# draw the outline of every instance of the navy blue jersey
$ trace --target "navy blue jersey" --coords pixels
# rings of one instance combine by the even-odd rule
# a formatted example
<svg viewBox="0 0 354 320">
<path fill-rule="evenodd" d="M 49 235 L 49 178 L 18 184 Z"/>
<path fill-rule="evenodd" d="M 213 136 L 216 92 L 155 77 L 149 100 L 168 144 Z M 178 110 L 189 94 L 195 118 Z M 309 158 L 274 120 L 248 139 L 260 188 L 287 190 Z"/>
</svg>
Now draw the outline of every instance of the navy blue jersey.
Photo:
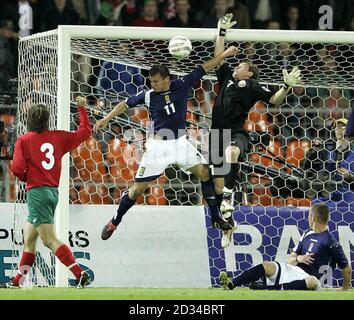
<svg viewBox="0 0 354 320">
<path fill-rule="evenodd" d="M 342 269 L 348 265 L 348 261 L 339 242 L 338 242 L 328 230 L 320 233 L 315 233 L 311 230 L 304 233 L 300 239 L 299 243 L 292 251 L 299 255 L 313 254 L 314 261 L 312 264 L 308 265 L 300 263 L 297 265 L 309 274 L 315 276 L 319 279 L 322 275 L 319 271 L 320 267 L 322 266 L 326 267 L 329 266 L 334 269 L 338 264 L 338 267 Z"/>
<path fill-rule="evenodd" d="M 126 104 L 130 107 L 134 107 L 141 104 L 145 104 L 149 110 L 150 118 L 153 122 L 153 129 L 155 133 L 162 129 L 168 129 L 173 132 L 173 136 L 166 137 L 169 139 L 174 139 L 185 134 L 186 119 L 187 107 L 188 91 L 194 85 L 196 81 L 202 78 L 205 73 L 204 68 L 200 66 L 190 73 L 179 79 L 171 81 L 169 91 L 163 92 L 156 92 L 152 89 L 143 91 L 127 99 Z"/>
</svg>

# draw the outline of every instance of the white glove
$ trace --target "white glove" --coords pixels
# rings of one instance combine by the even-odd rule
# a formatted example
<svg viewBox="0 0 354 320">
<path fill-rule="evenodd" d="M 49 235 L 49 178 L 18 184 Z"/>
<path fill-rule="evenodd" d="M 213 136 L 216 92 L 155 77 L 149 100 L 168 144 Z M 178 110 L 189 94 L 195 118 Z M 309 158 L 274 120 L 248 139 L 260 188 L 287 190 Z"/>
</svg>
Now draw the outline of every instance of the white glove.
<svg viewBox="0 0 354 320">
<path fill-rule="evenodd" d="M 301 73 L 298 67 L 294 67 L 292 71 L 289 74 L 286 69 L 283 69 L 283 76 L 286 88 L 286 89 L 291 88 L 298 83 L 301 79 Z"/>
<path fill-rule="evenodd" d="M 231 21 L 233 17 L 233 14 L 231 13 L 229 13 L 227 14 L 218 20 L 218 30 L 223 30 L 225 34 L 226 30 L 233 28 L 232 27 L 238 22 L 234 21 Z"/>
</svg>

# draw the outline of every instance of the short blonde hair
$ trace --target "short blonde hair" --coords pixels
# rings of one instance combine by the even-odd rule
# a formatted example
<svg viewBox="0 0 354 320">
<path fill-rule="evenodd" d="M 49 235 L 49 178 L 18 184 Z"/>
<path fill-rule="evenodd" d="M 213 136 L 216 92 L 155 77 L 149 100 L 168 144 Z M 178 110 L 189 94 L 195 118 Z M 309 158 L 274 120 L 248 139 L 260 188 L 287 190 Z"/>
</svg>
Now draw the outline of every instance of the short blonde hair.
<svg viewBox="0 0 354 320">
<path fill-rule="evenodd" d="M 323 203 L 318 203 L 320 204 L 315 204 L 311 206 L 310 211 L 311 209 L 311 213 L 315 218 L 316 222 L 322 223 L 323 224 L 327 224 L 327 223 L 329 219 L 329 209 L 327 205 Z"/>
</svg>

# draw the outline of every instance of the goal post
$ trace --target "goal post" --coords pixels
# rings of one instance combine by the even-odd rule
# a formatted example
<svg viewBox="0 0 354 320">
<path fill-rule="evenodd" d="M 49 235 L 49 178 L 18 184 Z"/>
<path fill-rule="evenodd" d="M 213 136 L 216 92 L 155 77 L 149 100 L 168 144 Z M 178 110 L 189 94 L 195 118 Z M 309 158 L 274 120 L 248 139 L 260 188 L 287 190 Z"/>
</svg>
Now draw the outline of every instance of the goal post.
<svg viewBox="0 0 354 320">
<path fill-rule="evenodd" d="M 70 98 L 71 94 L 70 89 L 70 65 L 71 57 L 70 42 L 71 35 L 61 26 L 59 26 L 58 31 L 58 90 L 57 95 L 58 109 L 57 128 L 63 130 L 70 131 Z M 64 243 L 68 244 L 69 224 L 69 154 L 66 154 L 62 159 L 62 169 L 58 191 L 59 191 L 59 198 L 55 220 L 56 232 L 58 236 Z M 56 287 L 64 287 L 68 286 L 68 270 L 56 257 Z"/>
<path fill-rule="evenodd" d="M 89 115 L 95 120 L 97 115 L 103 116 L 109 112 L 113 102 L 130 95 L 124 83 L 124 93 L 90 86 L 84 81 L 77 78 L 78 73 L 86 80 L 90 76 L 98 78 L 90 61 L 94 59 L 99 61 L 99 66 L 105 62 L 123 65 L 127 73 L 129 66 L 138 69 L 143 80 L 141 85 L 146 85 L 147 76 L 145 72 L 153 64 L 160 63 L 168 66 L 172 75 L 180 76 L 193 70 L 195 66 L 202 63 L 213 56 L 213 49 L 216 33 L 216 29 L 159 28 L 91 26 L 59 26 L 57 30 L 37 34 L 20 39 L 19 51 L 19 117 L 18 134 L 26 133 L 26 110 L 30 104 L 41 102 L 48 104 L 51 110 L 50 129 L 70 130 L 76 127 L 71 108 L 74 104 L 74 97 L 80 94 L 87 96 L 98 96 L 97 102 L 110 100 L 107 109 L 96 109 L 90 106 Z M 283 82 L 280 64 L 273 63 L 271 51 L 279 55 L 282 49 L 276 46 L 283 43 L 286 51 L 293 43 L 301 54 L 293 59 L 289 59 L 283 67 L 297 65 L 304 68 L 302 86 L 315 88 L 315 97 L 324 101 L 319 92 L 320 88 L 336 88 L 340 90 L 353 90 L 354 83 L 353 66 L 348 55 L 354 43 L 353 32 L 305 31 L 257 30 L 228 30 L 226 37 L 226 45 L 231 43 L 242 47 L 241 57 L 229 59 L 235 62 L 242 58 L 257 59 L 261 71 L 260 78 L 261 84 L 279 86 Z M 95 150 L 89 148 L 92 158 L 88 159 L 96 163 L 96 170 L 101 176 L 96 179 L 91 171 L 86 179 L 81 174 L 86 167 L 80 168 L 76 167 L 74 156 L 67 155 L 63 158 L 59 192 L 59 201 L 56 213 L 56 231 L 59 238 L 67 243 L 69 227 L 69 204 L 74 202 L 69 197 L 69 193 L 76 180 L 71 175 L 70 167 L 79 178 L 80 192 L 84 190 L 85 184 L 88 180 L 94 187 L 95 192 L 99 194 L 99 186 L 103 188 L 112 173 L 111 166 L 105 171 L 99 171 L 97 161 L 93 156 Z M 192 119 L 196 116 L 203 125 L 196 124 L 197 129 L 209 129 L 211 106 L 217 90 L 215 70 L 206 76 L 199 88 L 202 92 L 201 97 L 197 89 L 192 91 L 190 114 Z M 192 186 L 187 191 L 178 189 L 174 186 L 182 181 L 180 170 L 175 169 L 175 178 L 167 177 L 165 184 L 172 196 L 166 200 L 165 204 L 202 205 L 198 186 Z M 189 58 L 178 61 L 170 56 L 167 49 L 168 40 L 179 35 L 187 36 L 193 43 L 193 51 Z M 331 52 L 319 64 L 309 65 L 313 62 L 310 54 L 317 54 L 325 44 L 341 47 L 345 52 L 342 59 L 337 59 L 335 69 L 339 76 L 334 75 L 331 65 Z M 60 263 L 55 264 L 55 285 L 61 287 L 68 286 L 68 270 Z M 122 118 L 117 133 L 121 138 L 126 128 L 143 129 L 144 123 L 137 124 L 130 119 L 131 115 L 127 119 Z M 87 64 L 91 74 L 85 74 L 81 69 Z M 76 62 L 74 55 L 84 57 L 83 62 Z M 115 196 L 108 195 L 112 204 L 116 202 Z M 122 174 L 112 184 L 125 179 Z M 80 87 L 89 87 L 84 93 L 80 91 Z M 348 108 L 341 111 L 343 115 L 349 112 Z M 132 79 L 128 84 L 138 85 Z M 124 164 L 132 170 L 127 160 Z M 102 162 L 106 164 L 107 160 L 104 155 Z M 71 69 L 75 64 L 78 72 Z M 188 182 L 193 185 L 194 181 L 189 178 Z M 191 201 L 192 195 L 197 200 Z M 148 203 L 145 198 L 141 203 Z M 105 153 L 97 147 L 98 152 Z M 77 87 L 73 91 L 72 84 Z M 15 211 L 15 219 L 19 219 Z M 106 195 L 100 194 L 102 199 Z M 90 198 L 91 203 L 96 203 Z"/>
</svg>

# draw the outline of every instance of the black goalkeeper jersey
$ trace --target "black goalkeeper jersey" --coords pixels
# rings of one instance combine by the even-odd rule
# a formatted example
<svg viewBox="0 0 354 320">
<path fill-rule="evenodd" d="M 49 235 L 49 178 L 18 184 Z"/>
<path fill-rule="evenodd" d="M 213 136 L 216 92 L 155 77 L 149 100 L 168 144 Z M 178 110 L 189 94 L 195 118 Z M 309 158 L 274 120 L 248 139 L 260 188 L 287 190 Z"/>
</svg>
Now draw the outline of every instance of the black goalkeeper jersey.
<svg viewBox="0 0 354 320">
<path fill-rule="evenodd" d="M 212 114 L 212 129 L 230 129 L 233 131 L 244 131 L 243 128 L 246 118 L 247 119 L 249 111 L 256 102 L 261 101 L 269 103 L 269 100 L 274 93 L 265 87 L 262 87 L 259 82 L 253 79 L 243 80 L 235 80 L 232 76 L 232 71 L 225 62 L 217 71 L 217 76 L 220 87 L 220 91 L 216 99 Z"/>
</svg>

